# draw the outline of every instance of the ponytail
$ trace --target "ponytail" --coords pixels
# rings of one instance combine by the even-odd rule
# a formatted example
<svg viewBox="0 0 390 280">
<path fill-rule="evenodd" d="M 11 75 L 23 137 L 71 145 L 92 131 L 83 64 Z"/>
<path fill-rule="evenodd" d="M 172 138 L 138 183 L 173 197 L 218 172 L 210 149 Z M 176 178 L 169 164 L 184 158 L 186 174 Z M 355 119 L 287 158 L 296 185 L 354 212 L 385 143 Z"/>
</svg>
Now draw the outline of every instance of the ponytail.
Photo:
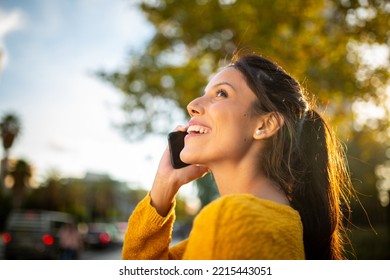
<svg viewBox="0 0 390 280">
<path fill-rule="evenodd" d="M 346 168 L 344 155 L 340 145 L 336 140 L 331 130 L 322 117 L 315 110 L 308 110 L 303 117 L 298 123 L 297 135 L 296 152 L 298 160 L 294 169 L 299 170 L 296 178 L 296 182 L 292 190 L 291 199 L 291 203 L 294 208 L 299 211 L 302 221 L 304 229 L 304 235 L 305 253 L 307 259 L 343 259 L 342 241 L 339 234 L 344 230 L 342 222 L 341 203 L 340 198 L 344 197 L 341 192 L 343 185 L 349 185 L 348 174 Z"/>
</svg>

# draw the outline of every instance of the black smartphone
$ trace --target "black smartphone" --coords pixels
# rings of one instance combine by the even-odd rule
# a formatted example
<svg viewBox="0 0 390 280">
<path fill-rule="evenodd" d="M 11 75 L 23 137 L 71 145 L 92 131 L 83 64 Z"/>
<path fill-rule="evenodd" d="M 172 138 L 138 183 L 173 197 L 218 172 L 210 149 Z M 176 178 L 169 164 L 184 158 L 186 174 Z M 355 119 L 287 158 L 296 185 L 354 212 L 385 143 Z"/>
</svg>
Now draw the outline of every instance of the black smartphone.
<svg viewBox="0 0 390 280">
<path fill-rule="evenodd" d="M 171 162 L 173 167 L 176 169 L 182 168 L 191 165 L 184 162 L 180 159 L 180 153 L 181 151 L 184 147 L 184 138 L 187 134 L 187 132 L 180 131 L 176 131 L 168 134 L 168 140 L 170 152 Z"/>
</svg>

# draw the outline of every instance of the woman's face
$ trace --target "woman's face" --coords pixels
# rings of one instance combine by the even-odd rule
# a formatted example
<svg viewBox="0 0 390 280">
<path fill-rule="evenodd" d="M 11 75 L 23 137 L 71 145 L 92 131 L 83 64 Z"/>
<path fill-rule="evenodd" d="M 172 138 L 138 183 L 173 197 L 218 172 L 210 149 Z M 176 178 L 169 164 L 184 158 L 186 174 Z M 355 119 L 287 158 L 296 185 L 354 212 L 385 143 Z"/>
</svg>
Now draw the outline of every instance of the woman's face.
<svg viewBox="0 0 390 280">
<path fill-rule="evenodd" d="M 216 163 L 227 162 L 231 161 L 236 163 L 242 159 L 248 151 L 254 140 L 253 136 L 258 124 L 259 117 L 255 117 L 252 111 L 252 104 L 257 98 L 247 85 L 244 77 L 241 72 L 232 67 L 224 69 L 213 77 L 206 87 L 203 95 L 189 103 L 187 109 L 191 117 L 187 131 L 189 132 L 185 139 L 185 146 L 181 153 L 182 160 L 189 163 L 206 165 L 210 168 Z"/>
</svg>

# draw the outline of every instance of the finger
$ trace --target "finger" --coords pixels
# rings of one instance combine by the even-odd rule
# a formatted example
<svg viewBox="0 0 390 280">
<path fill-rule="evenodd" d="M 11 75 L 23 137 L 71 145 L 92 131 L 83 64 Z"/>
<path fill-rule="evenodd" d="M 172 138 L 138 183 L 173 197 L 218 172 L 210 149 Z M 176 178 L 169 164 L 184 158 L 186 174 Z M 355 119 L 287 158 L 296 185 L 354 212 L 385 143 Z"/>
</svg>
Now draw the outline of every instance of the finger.
<svg viewBox="0 0 390 280">
<path fill-rule="evenodd" d="M 200 178 L 204 177 L 204 176 L 210 172 L 210 169 L 209 168 L 205 166 L 197 165 L 199 172 L 202 174 Z"/>
</svg>

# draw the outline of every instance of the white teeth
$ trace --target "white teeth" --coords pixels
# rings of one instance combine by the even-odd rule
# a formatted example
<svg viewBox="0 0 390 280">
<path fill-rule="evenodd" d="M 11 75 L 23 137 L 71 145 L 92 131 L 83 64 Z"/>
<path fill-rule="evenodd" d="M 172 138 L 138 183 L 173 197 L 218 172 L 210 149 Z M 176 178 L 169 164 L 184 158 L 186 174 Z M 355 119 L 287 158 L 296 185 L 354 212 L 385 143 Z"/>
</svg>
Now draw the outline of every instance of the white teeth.
<svg viewBox="0 0 390 280">
<path fill-rule="evenodd" d="M 188 127 L 187 132 L 189 133 L 193 132 L 197 133 L 204 134 L 208 133 L 208 129 L 199 125 L 192 125 Z"/>
</svg>

